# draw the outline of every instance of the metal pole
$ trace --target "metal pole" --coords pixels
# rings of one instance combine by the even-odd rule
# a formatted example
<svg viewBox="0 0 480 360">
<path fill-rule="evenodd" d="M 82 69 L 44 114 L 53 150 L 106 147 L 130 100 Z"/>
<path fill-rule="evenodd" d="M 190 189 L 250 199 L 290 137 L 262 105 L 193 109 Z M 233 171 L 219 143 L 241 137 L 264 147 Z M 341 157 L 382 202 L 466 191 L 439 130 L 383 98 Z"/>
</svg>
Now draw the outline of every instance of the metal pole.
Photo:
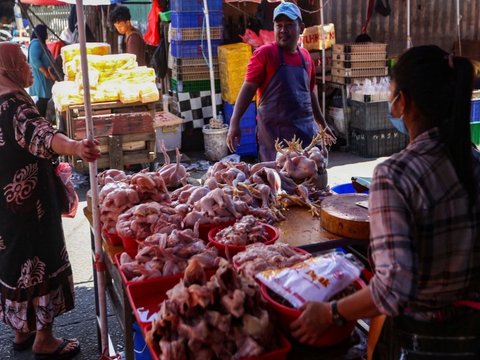
<svg viewBox="0 0 480 360">
<path fill-rule="evenodd" d="M 212 53 L 211 40 L 210 27 L 208 7 L 207 0 L 203 0 L 204 6 L 204 10 L 206 25 L 207 42 L 208 50 L 208 63 L 210 75 L 211 92 L 212 112 L 212 117 L 216 119 L 217 114 L 216 97 L 215 80 L 214 75 L 213 62 Z"/>
<path fill-rule="evenodd" d="M 93 230 L 95 242 L 95 269 L 97 276 L 98 285 L 96 290 L 99 302 L 100 328 L 102 352 L 103 355 L 108 355 L 108 336 L 106 310 L 105 275 L 105 266 L 103 256 L 100 229 L 99 206 L 97 174 L 97 161 L 89 163 L 90 186 L 92 194 L 92 202 Z M 81 65 L 84 95 L 86 132 L 88 140 L 93 140 L 94 137 L 91 104 L 88 71 L 88 64 L 86 47 L 85 24 L 83 6 L 83 0 L 76 0 L 76 8 L 80 50 Z"/>
<path fill-rule="evenodd" d="M 462 19 L 462 15 L 460 13 L 460 4 L 459 0 L 456 0 L 456 4 L 457 20 L 457 25 L 458 43 L 458 48 L 459 54 L 457 55 L 461 56 L 462 55 L 461 38 L 461 27 L 460 23 Z"/>
<path fill-rule="evenodd" d="M 412 47 L 413 46 L 411 36 L 411 0 L 407 0 L 407 49 Z"/>
<path fill-rule="evenodd" d="M 326 122 L 325 114 L 326 114 L 325 110 L 326 110 L 325 106 L 326 98 L 325 88 L 326 80 L 325 81 L 326 73 L 326 63 L 325 65 L 326 59 L 326 49 L 325 51 L 326 43 L 324 27 L 324 5 L 323 0 L 320 0 L 320 13 L 321 27 L 322 49 L 322 114 Z"/>
</svg>

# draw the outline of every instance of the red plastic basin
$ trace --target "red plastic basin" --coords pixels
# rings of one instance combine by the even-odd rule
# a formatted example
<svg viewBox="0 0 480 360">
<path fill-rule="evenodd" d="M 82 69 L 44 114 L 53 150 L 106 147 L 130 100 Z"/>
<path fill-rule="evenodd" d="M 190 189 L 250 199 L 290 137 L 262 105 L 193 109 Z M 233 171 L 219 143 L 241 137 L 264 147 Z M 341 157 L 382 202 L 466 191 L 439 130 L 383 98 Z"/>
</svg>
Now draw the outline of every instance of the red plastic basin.
<svg viewBox="0 0 480 360">
<path fill-rule="evenodd" d="M 208 242 L 208 234 L 210 231 L 212 229 L 219 226 L 229 226 L 235 223 L 235 220 L 234 220 L 219 224 L 208 223 L 202 224 L 199 225 L 199 238 L 205 241 L 206 242 Z"/>
<path fill-rule="evenodd" d="M 231 258 L 236 254 L 245 250 L 247 245 L 234 245 L 224 244 L 219 242 L 215 240 L 216 233 L 231 225 L 222 225 L 213 228 L 209 231 L 208 236 L 208 241 L 214 246 L 218 249 L 220 255 L 224 257 Z M 280 233 L 279 229 L 275 227 L 268 224 L 262 223 L 265 228 L 268 235 L 267 240 L 263 242 L 268 245 L 274 243 L 278 240 Z"/>
<path fill-rule="evenodd" d="M 263 284 L 260 285 L 262 295 L 267 303 L 267 308 L 275 314 L 279 324 L 286 334 L 290 334 L 290 324 L 300 316 L 301 312 L 300 310 L 286 306 L 278 302 L 270 296 L 267 286 Z M 356 321 L 351 321 L 340 327 L 333 325 L 328 328 L 320 339 L 316 342 L 314 346 L 321 347 L 331 346 L 341 342 L 350 336 L 355 326 Z M 355 281 L 355 286 L 358 290 L 366 285 L 360 279 Z"/>
<path fill-rule="evenodd" d="M 288 354 L 291 350 L 291 345 L 286 337 L 279 333 L 277 337 L 279 344 L 278 348 L 262 355 L 245 358 L 242 358 L 242 360 L 288 360 Z M 151 330 L 151 324 L 142 329 L 146 340 L 147 340 L 147 344 L 150 350 L 150 354 L 154 360 L 160 360 L 160 349 L 158 343 L 151 343 L 148 339 L 147 333 Z"/>
<path fill-rule="evenodd" d="M 139 245 L 137 240 L 133 238 L 123 237 L 121 237 L 122 242 L 125 252 L 127 252 L 130 257 L 134 258 L 136 255 L 138 251 L 138 245 Z"/>
</svg>

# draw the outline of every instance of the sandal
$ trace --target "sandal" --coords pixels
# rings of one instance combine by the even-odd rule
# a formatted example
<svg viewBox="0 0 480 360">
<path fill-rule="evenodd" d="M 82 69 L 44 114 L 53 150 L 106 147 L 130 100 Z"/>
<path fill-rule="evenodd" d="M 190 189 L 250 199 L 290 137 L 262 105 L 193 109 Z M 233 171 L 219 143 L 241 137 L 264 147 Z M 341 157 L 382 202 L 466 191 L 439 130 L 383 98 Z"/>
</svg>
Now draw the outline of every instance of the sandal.
<svg viewBox="0 0 480 360">
<path fill-rule="evenodd" d="M 61 344 L 51 353 L 35 353 L 34 356 L 35 360 L 60 360 L 71 359 L 80 352 L 80 345 L 77 339 L 66 339 L 64 338 Z"/>
<path fill-rule="evenodd" d="M 34 331 L 29 334 L 29 336 L 22 342 L 18 343 L 14 341 L 13 342 L 13 347 L 14 351 L 18 351 L 19 352 L 24 351 L 30 348 L 33 344 L 35 340 L 36 332 Z"/>
</svg>

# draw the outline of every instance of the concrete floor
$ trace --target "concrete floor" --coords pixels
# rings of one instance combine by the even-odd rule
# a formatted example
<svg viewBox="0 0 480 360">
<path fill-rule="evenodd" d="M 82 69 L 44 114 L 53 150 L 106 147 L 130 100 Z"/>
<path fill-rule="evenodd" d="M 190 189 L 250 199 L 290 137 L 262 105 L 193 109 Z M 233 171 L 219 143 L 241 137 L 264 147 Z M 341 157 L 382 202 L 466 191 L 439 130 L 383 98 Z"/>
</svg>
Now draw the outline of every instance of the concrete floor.
<svg viewBox="0 0 480 360">
<path fill-rule="evenodd" d="M 63 219 L 64 230 L 73 270 L 75 284 L 77 305 L 75 309 L 57 319 L 55 329 L 57 335 L 65 337 L 76 337 L 81 341 L 82 350 L 75 360 L 91 360 L 100 358 L 97 346 L 97 334 L 95 326 L 95 312 L 93 279 L 90 244 L 89 225 L 81 210 L 86 206 L 85 197 L 85 189 L 80 189 L 79 196 L 81 201 L 76 217 L 72 219 Z M 352 176 L 359 176 L 368 177 L 372 176 L 374 166 L 386 158 L 367 159 L 345 152 L 335 152 L 330 153 L 328 172 L 330 186 L 348 182 Z M 19 353 L 14 352 L 11 345 L 13 338 L 11 331 L 2 323 L 0 327 L 0 360 L 17 359 L 25 360 L 34 358 L 30 351 Z M 121 351 L 123 347 L 123 339 L 115 315 L 108 309 L 108 322 L 113 341 L 117 344 L 117 350 Z M 196 158 L 193 154 L 192 159 Z"/>
</svg>

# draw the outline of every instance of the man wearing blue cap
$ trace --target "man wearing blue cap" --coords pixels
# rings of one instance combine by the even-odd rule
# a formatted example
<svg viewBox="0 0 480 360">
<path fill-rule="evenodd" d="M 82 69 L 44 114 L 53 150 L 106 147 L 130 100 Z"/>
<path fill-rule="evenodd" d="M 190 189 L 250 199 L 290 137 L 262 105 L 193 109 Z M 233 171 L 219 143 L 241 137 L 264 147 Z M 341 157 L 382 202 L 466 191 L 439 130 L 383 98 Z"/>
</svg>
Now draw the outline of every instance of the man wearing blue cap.
<svg viewBox="0 0 480 360">
<path fill-rule="evenodd" d="M 318 130 L 317 122 L 334 141 L 335 137 L 323 118 L 315 91 L 315 70 L 313 62 L 307 50 L 297 46 L 299 37 L 304 28 L 300 10 L 295 4 L 287 2 L 277 6 L 274 11 L 274 23 L 275 43 L 264 45 L 255 51 L 248 65 L 246 78 L 236 102 L 227 137 L 227 144 L 233 152 L 240 141 L 241 134 L 240 127 L 240 120 L 258 89 L 259 102 L 257 120 L 257 137 L 259 145 L 259 155 L 261 161 L 272 161 L 276 159 L 275 139 L 290 140 L 295 136 L 301 139 L 304 146 L 308 145 Z"/>
</svg>

